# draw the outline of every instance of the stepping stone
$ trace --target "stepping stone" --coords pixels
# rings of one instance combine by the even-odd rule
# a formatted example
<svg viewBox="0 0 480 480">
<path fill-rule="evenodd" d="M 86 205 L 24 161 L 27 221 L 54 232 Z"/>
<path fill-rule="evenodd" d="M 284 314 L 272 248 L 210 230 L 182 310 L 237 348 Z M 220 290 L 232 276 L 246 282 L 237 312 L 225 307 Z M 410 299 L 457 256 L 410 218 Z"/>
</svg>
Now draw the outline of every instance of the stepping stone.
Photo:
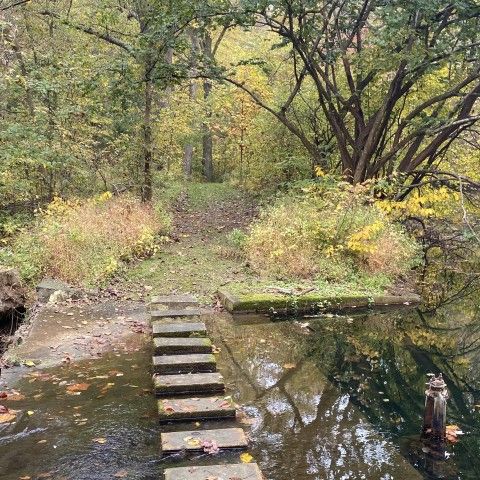
<svg viewBox="0 0 480 480">
<path fill-rule="evenodd" d="M 210 479 L 227 480 L 261 480 L 264 478 L 257 464 L 255 463 L 245 463 L 243 464 L 232 464 L 205 466 L 195 466 L 171 468 L 165 470 L 164 475 L 165 480 L 206 480 Z"/>
<path fill-rule="evenodd" d="M 185 317 L 200 316 L 203 312 L 198 308 L 194 308 L 190 309 L 178 309 L 156 310 L 152 311 L 151 314 L 152 319 L 163 318 L 168 317 L 172 318 L 179 317 Z"/>
<path fill-rule="evenodd" d="M 240 428 L 227 428 L 225 429 L 201 430 L 161 433 L 161 448 L 164 453 L 169 453 L 183 451 L 203 451 L 205 442 L 212 442 L 221 449 L 233 449 L 244 448 L 248 446 L 248 441 L 244 431 Z"/>
<path fill-rule="evenodd" d="M 174 394 L 188 394 L 207 393 L 224 392 L 225 388 L 224 380 L 221 374 L 217 372 L 211 373 L 201 373 L 170 375 L 154 375 L 153 379 L 155 388 L 155 392 L 157 396 L 162 396 Z"/>
<path fill-rule="evenodd" d="M 206 327 L 204 323 L 170 323 L 154 322 L 152 326 L 153 328 L 153 337 L 191 337 L 198 336 L 202 337 L 206 336 Z"/>
<path fill-rule="evenodd" d="M 209 338 L 200 338 L 196 337 L 192 338 L 184 338 L 170 337 L 166 338 L 162 337 L 153 338 L 155 353 L 156 355 L 179 354 L 205 354 L 212 353 L 212 344 Z"/>
<path fill-rule="evenodd" d="M 175 309 L 181 308 L 192 307 L 197 307 L 198 303 L 197 299 L 191 295 L 161 295 L 152 297 L 151 303 L 151 307 L 162 306 Z"/>
<path fill-rule="evenodd" d="M 162 399 L 158 401 L 158 405 L 159 419 L 162 424 L 170 421 L 182 421 L 210 419 L 214 419 L 235 418 L 236 414 L 236 408 L 231 398 L 227 398 L 215 396 L 213 397 L 189 398 L 183 399 Z"/>
<path fill-rule="evenodd" d="M 193 354 L 191 355 L 171 355 L 157 356 L 153 357 L 154 372 L 160 374 L 208 372 L 216 372 L 216 360 L 214 354 Z"/>
</svg>

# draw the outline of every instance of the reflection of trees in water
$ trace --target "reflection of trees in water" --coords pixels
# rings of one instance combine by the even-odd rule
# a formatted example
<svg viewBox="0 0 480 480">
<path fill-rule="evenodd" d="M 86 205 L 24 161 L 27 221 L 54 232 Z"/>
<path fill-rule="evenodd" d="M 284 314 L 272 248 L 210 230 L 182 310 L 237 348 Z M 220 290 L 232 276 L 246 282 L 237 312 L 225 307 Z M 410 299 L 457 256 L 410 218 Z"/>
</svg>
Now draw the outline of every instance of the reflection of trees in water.
<svg viewBox="0 0 480 480">
<path fill-rule="evenodd" d="M 316 325 L 318 332 L 311 338 L 311 347 L 318 364 L 326 371 L 328 378 L 351 395 L 351 400 L 367 417 L 371 423 L 383 430 L 388 429 L 394 437 L 419 433 L 424 404 L 424 392 L 427 373 L 443 373 L 450 392 L 448 415 L 450 421 L 462 425 L 466 431 L 480 429 L 480 422 L 473 406 L 480 401 L 480 373 L 477 368 L 480 351 L 480 317 L 477 306 L 467 300 L 439 311 L 434 315 L 418 311 L 407 314 L 391 314 L 358 318 L 349 326 L 336 319 L 332 326 L 319 321 Z M 456 461 L 459 466 L 470 466 L 480 470 L 480 440 L 477 433 L 463 438 L 456 448 Z"/>
<path fill-rule="evenodd" d="M 392 464 L 400 472 L 410 471 L 410 466 L 394 460 L 398 459 L 399 453 L 370 427 L 365 419 L 349 401 L 349 396 L 340 392 L 337 386 L 328 381 L 310 356 L 314 351 L 305 351 L 305 345 L 309 341 L 299 328 L 284 322 L 284 328 L 263 328 L 237 331 L 234 339 L 225 329 L 219 340 L 225 361 L 235 374 L 243 390 L 241 402 L 261 412 L 257 417 L 262 424 L 256 427 L 259 435 L 268 446 L 272 443 L 262 436 L 267 432 L 275 438 L 275 449 L 262 449 L 262 453 L 268 457 L 263 459 L 274 469 L 277 464 L 281 464 L 281 478 L 297 478 L 306 472 L 318 472 L 322 478 L 342 478 L 353 468 L 371 478 L 380 478 L 392 469 Z M 262 364 L 281 366 L 266 384 L 262 375 L 266 372 L 261 368 Z M 357 437 L 359 428 L 368 439 Z M 282 461 L 287 451 L 289 462 Z M 262 339 L 268 331 L 268 341 Z M 295 346 L 299 346 L 298 350 L 294 351 Z"/>
</svg>

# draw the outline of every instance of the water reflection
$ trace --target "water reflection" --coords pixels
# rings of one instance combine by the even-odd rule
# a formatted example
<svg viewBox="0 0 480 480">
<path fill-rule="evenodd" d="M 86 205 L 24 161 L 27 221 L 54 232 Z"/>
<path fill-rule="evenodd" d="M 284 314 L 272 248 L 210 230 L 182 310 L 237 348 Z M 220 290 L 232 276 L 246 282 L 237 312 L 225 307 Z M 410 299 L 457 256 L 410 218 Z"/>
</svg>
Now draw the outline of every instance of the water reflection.
<svg viewBox="0 0 480 480">
<path fill-rule="evenodd" d="M 293 321 L 272 322 L 264 318 L 246 322 L 226 316 L 212 316 L 209 327 L 215 344 L 220 347 L 219 366 L 236 401 L 245 407 L 246 418 L 241 419 L 252 440 L 251 452 L 269 480 L 334 480 L 343 479 L 394 480 L 432 478 L 472 480 L 480 478 L 480 373 L 478 367 L 480 344 L 480 317 L 476 296 L 449 304 L 434 314 L 411 310 L 350 317 L 325 317 L 309 321 L 314 332 Z M 16 386 L 27 398 L 14 406 L 22 412 L 14 424 L 2 426 L 0 434 L 0 478 L 9 480 L 49 473 L 52 479 L 99 480 L 128 472 L 128 478 L 148 479 L 160 478 L 163 467 L 208 463 L 239 462 L 238 452 L 211 457 L 201 453 L 193 458 L 182 455 L 160 458 L 154 398 L 147 390 L 151 387 L 148 372 L 150 353 L 148 348 L 140 352 L 46 371 L 46 381 L 26 377 Z M 467 434 L 449 449 L 451 456 L 447 462 L 435 462 L 425 456 L 420 442 L 426 374 L 442 372 L 449 389 L 448 423 L 458 425 Z M 90 388 L 78 396 L 66 394 L 64 382 L 90 382 Z M 233 423 L 203 422 L 199 425 L 166 425 L 163 429 L 227 427 Z M 99 437 L 107 438 L 107 444 L 98 444 L 92 440 Z M 32 417 L 25 414 L 28 410 L 34 410 Z"/>
<path fill-rule="evenodd" d="M 308 335 L 300 325 L 291 322 L 243 324 L 239 319 L 234 327 L 230 322 L 216 323 L 217 336 L 224 339 L 223 368 L 228 378 L 234 378 L 239 402 L 251 405 L 256 419 L 252 431 L 256 453 L 263 465 L 267 465 L 273 479 L 337 479 L 342 478 L 395 479 L 414 478 L 478 479 L 480 475 L 479 381 L 480 317 L 475 296 L 448 305 L 434 313 L 423 313 L 415 310 L 356 316 L 353 320 L 346 317 L 324 317 L 310 322 L 315 332 Z M 450 457 L 447 462 L 433 462 L 426 458 L 419 440 L 422 424 L 426 373 L 443 372 L 451 397 L 448 403 L 448 423 L 457 425 L 467 433 L 457 444 L 449 446 Z"/>
</svg>

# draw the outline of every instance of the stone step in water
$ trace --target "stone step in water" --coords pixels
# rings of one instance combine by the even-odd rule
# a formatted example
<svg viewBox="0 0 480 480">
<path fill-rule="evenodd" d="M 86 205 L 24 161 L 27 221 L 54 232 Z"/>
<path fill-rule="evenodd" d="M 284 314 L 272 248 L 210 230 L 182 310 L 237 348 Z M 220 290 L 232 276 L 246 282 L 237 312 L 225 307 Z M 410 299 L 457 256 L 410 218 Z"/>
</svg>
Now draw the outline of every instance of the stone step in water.
<svg viewBox="0 0 480 480">
<path fill-rule="evenodd" d="M 172 468 L 166 469 L 164 475 L 165 480 L 208 480 L 212 479 L 225 480 L 263 480 L 263 477 L 257 464 L 253 463 L 245 463 L 243 464 L 231 464 L 207 466 L 195 466 Z"/>
<path fill-rule="evenodd" d="M 161 433 L 161 448 L 164 453 L 172 453 L 182 451 L 203 451 L 204 447 L 212 444 L 216 446 L 220 449 L 235 449 L 246 448 L 248 445 L 248 441 L 244 431 L 240 428 L 227 428 L 225 429 L 203 430 L 185 431 Z"/>
<path fill-rule="evenodd" d="M 191 421 L 207 419 L 218 419 L 233 418 L 237 415 L 235 405 L 230 397 L 212 396 L 211 397 L 167 399 L 162 399 L 158 400 L 158 410 L 160 423 L 164 423 L 172 421 Z"/>
<path fill-rule="evenodd" d="M 177 309 L 191 307 L 197 307 L 198 303 L 197 299 L 191 295 L 161 295 L 157 296 L 153 296 L 150 303 L 150 308 L 164 307 L 172 309 Z"/>
<path fill-rule="evenodd" d="M 155 355 L 182 354 L 205 354 L 212 353 L 212 344 L 209 338 L 190 338 L 166 337 L 168 338 L 161 337 L 153 338 Z"/>
<path fill-rule="evenodd" d="M 192 308 L 188 309 L 177 309 L 155 310 L 151 311 L 151 319 L 157 319 L 166 318 L 185 317 L 200 316 L 203 311 L 198 308 Z"/>
<path fill-rule="evenodd" d="M 153 362 L 154 372 L 158 374 L 192 373 L 203 372 L 216 372 L 216 360 L 214 354 L 192 354 L 190 355 L 173 355 L 153 356 Z"/>
<path fill-rule="evenodd" d="M 201 373 L 162 375 L 154 375 L 153 377 L 155 392 L 156 396 L 162 396 L 180 394 L 216 393 L 225 391 L 225 386 L 223 376 L 217 372 L 211 373 Z"/>
<path fill-rule="evenodd" d="M 206 328 L 205 324 L 201 322 L 173 323 L 154 322 L 152 325 L 153 333 L 153 337 L 206 337 Z"/>
</svg>

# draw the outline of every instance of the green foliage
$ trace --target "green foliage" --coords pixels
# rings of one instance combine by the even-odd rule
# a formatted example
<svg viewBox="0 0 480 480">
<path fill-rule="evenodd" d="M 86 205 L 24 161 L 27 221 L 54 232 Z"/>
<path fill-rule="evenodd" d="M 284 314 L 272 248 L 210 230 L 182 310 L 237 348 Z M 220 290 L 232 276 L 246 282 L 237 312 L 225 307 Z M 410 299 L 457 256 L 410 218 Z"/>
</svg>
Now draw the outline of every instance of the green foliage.
<svg viewBox="0 0 480 480">
<path fill-rule="evenodd" d="M 228 235 L 227 240 L 229 244 L 230 245 L 234 248 L 239 249 L 237 250 L 242 250 L 245 248 L 247 241 L 247 234 L 243 231 L 239 229 L 233 229 Z"/>
<path fill-rule="evenodd" d="M 329 282 L 349 282 L 367 279 L 373 285 L 384 287 L 408 273 L 418 262 L 419 246 L 399 225 L 394 223 L 374 204 L 365 187 L 352 188 L 345 184 L 333 189 L 328 181 L 315 183 L 302 188 L 302 194 L 293 194 L 281 199 L 273 206 L 265 210 L 259 220 L 254 224 L 246 245 L 247 254 L 251 264 L 258 271 L 281 278 L 320 278 Z"/>
</svg>

